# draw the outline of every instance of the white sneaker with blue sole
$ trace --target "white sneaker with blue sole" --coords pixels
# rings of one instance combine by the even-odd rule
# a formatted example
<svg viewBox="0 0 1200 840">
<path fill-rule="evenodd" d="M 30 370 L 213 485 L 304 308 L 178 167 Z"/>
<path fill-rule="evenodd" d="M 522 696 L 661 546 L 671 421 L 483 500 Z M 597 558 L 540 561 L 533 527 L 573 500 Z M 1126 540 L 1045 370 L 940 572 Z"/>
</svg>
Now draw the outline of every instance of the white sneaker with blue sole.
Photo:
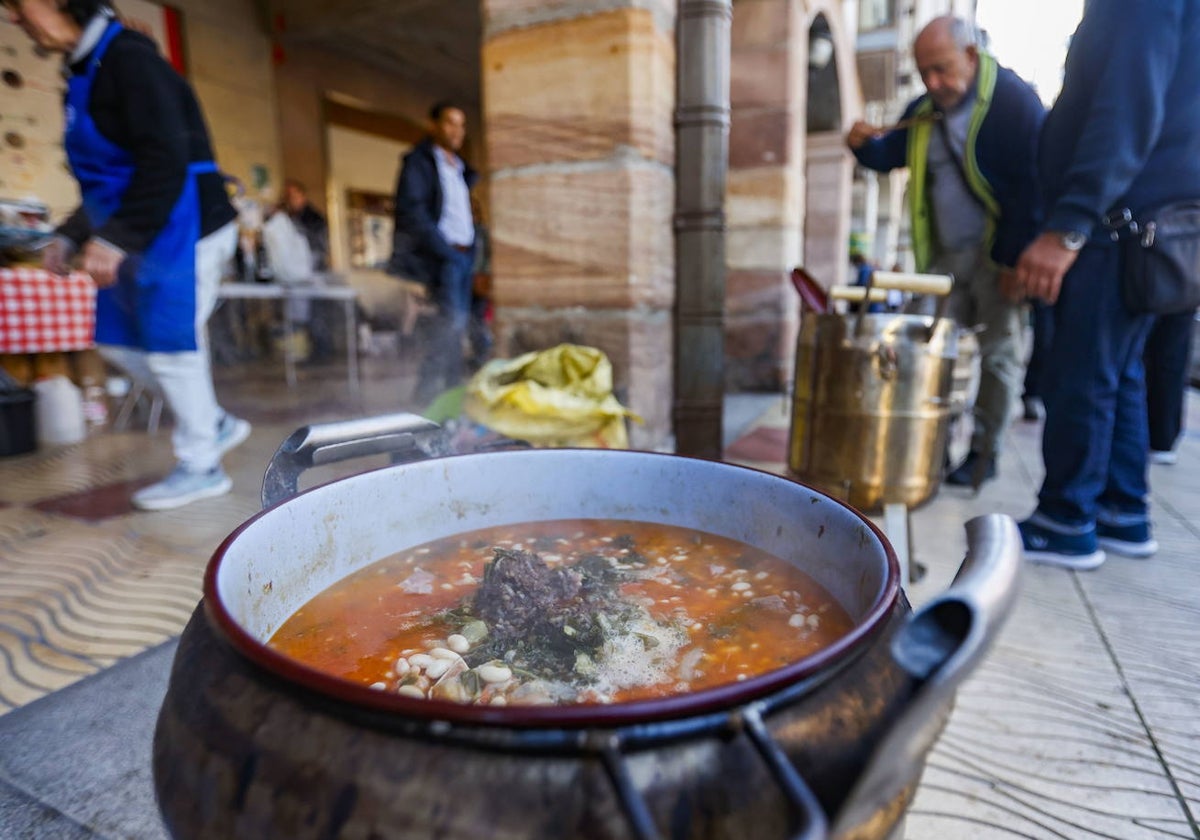
<svg viewBox="0 0 1200 840">
<path fill-rule="evenodd" d="M 139 490 L 132 495 L 132 504 L 139 509 L 149 511 L 159 511 L 177 508 L 204 499 L 228 494 L 232 488 L 232 480 L 219 466 L 207 472 L 193 472 L 180 463 L 164 480 Z"/>
<path fill-rule="evenodd" d="M 218 420 L 217 435 L 217 446 L 220 454 L 223 455 L 243 442 L 249 437 L 252 428 L 249 422 L 226 413 Z"/>
</svg>

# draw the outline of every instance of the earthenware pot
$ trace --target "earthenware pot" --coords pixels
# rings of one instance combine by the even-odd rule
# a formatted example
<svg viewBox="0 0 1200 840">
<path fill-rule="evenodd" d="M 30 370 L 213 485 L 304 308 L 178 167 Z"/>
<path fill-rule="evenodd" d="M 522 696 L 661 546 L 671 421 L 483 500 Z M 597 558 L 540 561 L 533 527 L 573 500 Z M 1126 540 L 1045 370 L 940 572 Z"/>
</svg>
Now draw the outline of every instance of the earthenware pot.
<svg viewBox="0 0 1200 840">
<path fill-rule="evenodd" d="M 160 807 L 169 831 L 177 838 L 647 838 L 896 837 L 928 752 L 950 712 L 954 690 L 984 655 L 1013 601 L 1021 550 L 1013 522 L 995 515 L 967 523 L 969 553 L 953 586 L 913 615 L 892 547 L 871 521 L 837 500 L 786 478 L 722 463 L 644 452 L 581 450 L 496 451 L 427 459 L 441 436 L 436 426 L 409 414 L 304 428 L 284 442 L 266 474 L 263 512 L 241 526 L 218 548 L 206 572 L 203 603 L 182 635 L 155 736 L 154 769 Z M 341 578 L 385 556 L 432 540 L 489 526 L 570 518 L 634 519 L 698 529 L 752 544 L 802 568 L 836 598 L 856 622 L 853 630 L 824 650 L 753 679 L 665 699 L 604 705 L 484 707 L 405 698 L 316 672 L 266 646 L 271 634 L 303 603 Z M 296 493 L 298 475 L 310 466 L 387 450 L 415 459 Z"/>
</svg>

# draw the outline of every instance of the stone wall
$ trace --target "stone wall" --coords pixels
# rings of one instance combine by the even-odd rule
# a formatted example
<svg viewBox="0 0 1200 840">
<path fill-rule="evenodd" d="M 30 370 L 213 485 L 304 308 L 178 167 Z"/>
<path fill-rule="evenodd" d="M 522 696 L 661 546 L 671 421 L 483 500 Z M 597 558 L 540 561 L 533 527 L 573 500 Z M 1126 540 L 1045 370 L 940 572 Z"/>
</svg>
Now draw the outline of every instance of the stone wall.
<svg viewBox="0 0 1200 840">
<path fill-rule="evenodd" d="M 182 12 L 184 40 L 189 79 L 203 108 L 212 136 L 218 162 L 222 169 L 250 185 L 254 166 L 264 166 L 274 182 L 278 180 L 282 166 L 281 145 L 276 110 L 275 89 L 271 63 L 271 46 L 253 0 L 173 0 L 172 4 Z"/>
<path fill-rule="evenodd" d="M 674 197 L 673 107 L 676 93 L 673 2 L 561 2 L 532 4 L 523 0 L 485 0 L 483 68 L 484 118 L 487 122 L 498 355 L 513 355 L 566 341 L 597 346 L 612 359 L 618 396 L 647 422 L 632 429 L 633 446 L 655 447 L 669 444 L 672 378 L 674 275 L 672 220 Z"/>
<path fill-rule="evenodd" d="M 726 208 L 728 228 L 726 317 L 727 385 L 730 390 L 782 390 L 789 384 L 798 320 L 798 300 L 789 280 L 791 269 L 812 259 L 820 277 L 831 285 L 842 281 L 849 219 L 849 159 L 835 131 L 833 144 L 821 143 L 817 169 L 811 165 L 806 120 L 809 30 L 818 14 L 823 14 L 835 40 L 836 79 L 843 119 L 859 111 L 852 36 L 845 33 L 840 5 L 832 0 L 738 0 L 734 4 L 732 36 L 730 168 Z M 820 241 L 805 242 L 806 235 Z"/>
</svg>

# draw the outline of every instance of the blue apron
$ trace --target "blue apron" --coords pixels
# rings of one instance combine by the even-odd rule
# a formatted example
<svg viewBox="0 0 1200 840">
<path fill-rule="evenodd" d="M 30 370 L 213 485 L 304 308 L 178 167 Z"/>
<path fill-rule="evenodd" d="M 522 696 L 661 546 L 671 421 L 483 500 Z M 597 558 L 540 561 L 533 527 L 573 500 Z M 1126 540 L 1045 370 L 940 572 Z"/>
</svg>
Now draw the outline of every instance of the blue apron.
<svg viewBox="0 0 1200 840">
<path fill-rule="evenodd" d="M 96 339 L 98 343 L 133 347 L 158 353 L 197 350 L 195 254 L 201 231 L 196 175 L 217 170 L 214 161 L 190 163 L 180 195 L 164 227 L 143 254 L 126 254 L 115 286 L 97 292 Z M 83 206 L 93 230 L 103 225 L 118 208 L 135 172 L 135 162 L 128 152 L 106 139 L 98 130 L 88 111 L 96 71 L 106 50 L 123 27 L 115 21 L 107 29 L 90 56 L 86 72 L 69 79 L 66 103 L 64 144 L 71 169 L 80 186 Z"/>
</svg>

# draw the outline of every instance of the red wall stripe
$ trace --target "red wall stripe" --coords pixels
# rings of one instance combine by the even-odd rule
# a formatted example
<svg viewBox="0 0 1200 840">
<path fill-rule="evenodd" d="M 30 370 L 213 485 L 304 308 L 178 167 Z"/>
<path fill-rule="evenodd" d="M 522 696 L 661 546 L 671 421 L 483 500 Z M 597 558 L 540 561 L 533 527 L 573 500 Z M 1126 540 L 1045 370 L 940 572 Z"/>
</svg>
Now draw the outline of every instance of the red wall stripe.
<svg viewBox="0 0 1200 840">
<path fill-rule="evenodd" d="M 170 6 L 163 6 L 163 20 L 167 44 L 167 57 L 172 66 L 182 75 L 186 76 L 186 60 L 182 29 L 182 19 L 179 10 Z"/>
</svg>

